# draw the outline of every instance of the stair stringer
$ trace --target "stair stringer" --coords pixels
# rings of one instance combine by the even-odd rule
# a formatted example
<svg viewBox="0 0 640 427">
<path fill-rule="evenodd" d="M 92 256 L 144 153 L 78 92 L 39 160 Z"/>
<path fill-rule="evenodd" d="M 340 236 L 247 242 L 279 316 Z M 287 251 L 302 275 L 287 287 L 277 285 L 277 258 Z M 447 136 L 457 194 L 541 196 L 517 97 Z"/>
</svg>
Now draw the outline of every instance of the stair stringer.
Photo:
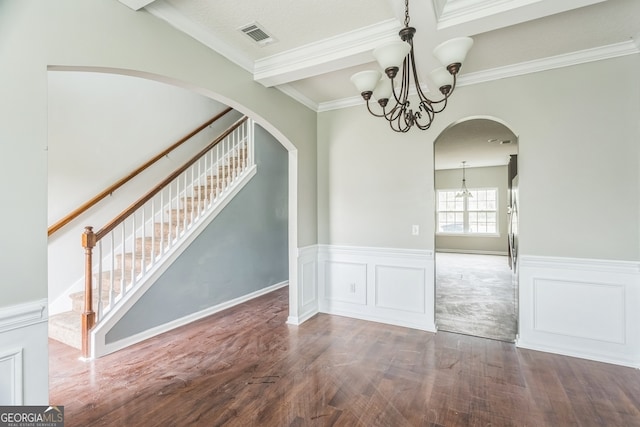
<svg viewBox="0 0 640 427">
<path fill-rule="evenodd" d="M 257 165 L 254 165 L 234 183 L 220 196 L 219 203 L 210 211 L 204 215 L 202 220 L 186 231 L 180 242 L 171 248 L 162 262 L 155 264 L 138 283 L 136 287 L 123 296 L 116 307 L 104 316 L 100 321 L 90 332 L 89 340 L 92 359 L 103 356 L 175 328 L 181 325 L 167 324 L 167 328 L 157 327 L 150 330 L 148 334 L 143 333 L 137 334 L 129 339 L 124 339 L 110 344 L 106 344 L 106 335 L 113 327 L 160 277 L 227 205 L 249 182 L 257 174 Z M 198 320 L 194 318 L 190 321 Z"/>
</svg>

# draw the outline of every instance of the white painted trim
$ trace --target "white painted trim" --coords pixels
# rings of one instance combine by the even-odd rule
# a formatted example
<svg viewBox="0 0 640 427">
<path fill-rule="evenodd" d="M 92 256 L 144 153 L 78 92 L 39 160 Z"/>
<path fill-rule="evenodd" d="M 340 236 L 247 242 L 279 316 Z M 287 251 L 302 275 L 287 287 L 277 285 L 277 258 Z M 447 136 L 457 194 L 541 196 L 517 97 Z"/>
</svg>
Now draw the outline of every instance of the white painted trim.
<svg viewBox="0 0 640 427">
<path fill-rule="evenodd" d="M 366 105 L 362 97 L 358 95 L 331 101 L 323 102 L 318 104 L 317 112 L 324 112 L 339 109 L 347 108 L 357 106 Z"/>
<path fill-rule="evenodd" d="M 438 252 L 447 253 L 473 254 L 483 255 L 506 256 L 508 256 L 508 252 L 504 251 L 495 251 L 463 249 L 436 249 L 436 255 Z"/>
<path fill-rule="evenodd" d="M 534 60 L 472 73 L 463 73 L 458 77 L 457 87 L 488 82 L 496 80 L 539 72 L 613 58 L 640 53 L 640 34 L 637 41 L 632 40 L 600 47 Z M 320 103 L 316 112 L 322 112 L 366 104 L 359 95 L 333 101 Z"/>
<path fill-rule="evenodd" d="M 630 261 L 520 255 L 519 260 L 519 336 L 516 343 L 518 347 L 548 352 L 603 362 L 640 368 L 640 279 L 640 261 Z"/>
<path fill-rule="evenodd" d="M 15 329 L 26 327 L 35 324 L 48 321 L 47 299 L 43 299 L 26 303 L 0 308 L 0 333 L 2 333 Z"/>
<path fill-rule="evenodd" d="M 636 274 L 640 273 L 640 261 L 634 261 L 612 260 L 594 259 L 572 258 L 520 255 L 519 262 L 521 267 L 539 268 L 566 269 L 582 271 L 589 271 L 610 272 L 630 274 Z"/>
<path fill-rule="evenodd" d="M 121 3 L 134 10 L 137 11 L 153 2 L 155 0 L 119 0 L 120 2 Z"/>
<path fill-rule="evenodd" d="M 146 278 L 139 282 L 136 287 L 127 293 L 113 310 L 108 312 L 102 320 L 91 330 L 90 337 L 92 358 L 104 355 L 105 341 L 108 332 L 144 294 L 212 221 L 257 173 L 257 166 L 253 165 L 244 176 L 224 192 L 218 205 L 211 211 L 206 214 L 205 218 L 193 227 L 188 229 L 186 237 L 176 245 L 171 247 L 162 261 L 154 265 L 147 273 Z"/>
<path fill-rule="evenodd" d="M 268 87 L 286 83 L 370 62 L 374 59 L 370 52 L 380 45 L 388 42 L 398 40 L 398 32 L 401 28 L 400 22 L 394 18 L 315 42 L 311 43 L 274 55 L 256 60 L 254 64 L 254 80 Z"/>
<path fill-rule="evenodd" d="M 516 341 L 516 347 L 524 349 L 538 351 L 565 356 L 572 357 L 617 365 L 640 369 L 640 363 L 633 361 L 621 360 L 616 357 L 612 357 L 596 355 L 579 351 L 575 351 L 560 349 L 555 346 L 551 346 L 542 344 L 532 344 L 522 340 L 518 337 Z"/>
<path fill-rule="evenodd" d="M 217 305 L 183 317 L 170 322 L 147 330 L 134 335 L 112 343 L 104 344 L 103 352 L 100 356 L 108 354 L 150 338 L 201 319 L 269 293 L 289 285 L 288 281 L 284 281 L 264 288 L 226 302 L 221 303 Z"/>
<path fill-rule="evenodd" d="M 640 53 L 640 49 L 635 44 L 632 40 L 627 41 L 600 47 L 588 49 L 520 63 L 472 73 L 462 74 L 458 80 L 457 86 L 463 86 L 487 82 L 496 80 L 555 69 L 591 62 L 603 60 Z"/>
<path fill-rule="evenodd" d="M 428 331 L 436 333 L 435 316 L 435 305 L 434 254 L 432 250 L 324 245 L 318 245 L 318 286 L 319 312 L 350 317 Z M 391 283 L 394 291 L 389 292 Z M 407 308 L 403 309 L 404 304 L 408 304 Z"/>
<path fill-rule="evenodd" d="M 304 105 L 305 106 L 315 112 L 318 112 L 319 105 L 315 102 L 301 93 L 290 85 L 288 84 L 283 84 L 275 87 L 283 93 Z"/>
<path fill-rule="evenodd" d="M 24 386 L 23 383 L 24 379 L 23 370 L 23 348 L 19 348 L 15 349 L 5 350 L 0 353 L 0 365 L 4 363 L 9 364 L 11 369 L 10 388 L 9 392 L 11 396 L 11 402 L 3 402 L 3 404 L 10 405 L 23 405 L 24 401 L 23 390 Z"/>
<path fill-rule="evenodd" d="M 369 247 L 332 245 L 321 244 L 317 246 L 320 254 L 335 254 L 352 255 L 368 257 L 372 255 L 376 256 L 391 257 L 395 257 L 403 259 L 415 259 L 417 260 L 432 259 L 434 251 L 430 250 L 411 249 L 399 248 Z"/>
<path fill-rule="evenodd" d="M 309 246 L 298 248 L 295 261 L 298 285 L 293 294 L 290 286 L 290 314 L 287 320 L 287 324 L 299 325 L 312 317 L 318 313 L 318 245 Z M 291 310 L 291 306 L 295 306 L 295 310 Z"/>
</svg>

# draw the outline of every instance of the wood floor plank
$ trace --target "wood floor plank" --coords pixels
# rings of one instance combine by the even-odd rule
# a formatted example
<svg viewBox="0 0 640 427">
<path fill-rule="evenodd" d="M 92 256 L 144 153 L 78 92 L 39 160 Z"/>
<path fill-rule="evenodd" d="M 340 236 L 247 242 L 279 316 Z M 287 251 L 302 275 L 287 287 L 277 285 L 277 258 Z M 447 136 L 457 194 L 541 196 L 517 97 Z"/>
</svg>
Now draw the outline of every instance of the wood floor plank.
<svg viewBox="0 0 640 427">
<path fill-rule="evenodd" d="M 94 361 L 79 362 L 77 350 L 50 340 L 50 401 L 65 406 L 66 426 L 296 426 L 524 426 L 627 426 L 640 425 L 640 372 L 634 369 L 516 348 L 509 343 L 443 332 L 437 334 L 320 313 L 299 327 L 287 325 L 288 290 L 282 289 Z"/>
</svg>

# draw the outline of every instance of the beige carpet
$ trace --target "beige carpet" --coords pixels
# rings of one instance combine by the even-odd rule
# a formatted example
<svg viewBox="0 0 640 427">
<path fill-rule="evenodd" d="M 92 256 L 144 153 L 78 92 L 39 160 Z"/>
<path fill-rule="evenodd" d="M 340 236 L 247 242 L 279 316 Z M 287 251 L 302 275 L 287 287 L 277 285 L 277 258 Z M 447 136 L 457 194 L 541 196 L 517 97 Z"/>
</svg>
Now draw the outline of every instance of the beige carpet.
<svg viewBox="0 0 640 427">
<path fill-rule="evenodd" d="M 516 286 L 506 256 L 436 253 L 436 323 L 439 330 L 513 342 L 515 341 L 517 330 Z"/>
</svg>

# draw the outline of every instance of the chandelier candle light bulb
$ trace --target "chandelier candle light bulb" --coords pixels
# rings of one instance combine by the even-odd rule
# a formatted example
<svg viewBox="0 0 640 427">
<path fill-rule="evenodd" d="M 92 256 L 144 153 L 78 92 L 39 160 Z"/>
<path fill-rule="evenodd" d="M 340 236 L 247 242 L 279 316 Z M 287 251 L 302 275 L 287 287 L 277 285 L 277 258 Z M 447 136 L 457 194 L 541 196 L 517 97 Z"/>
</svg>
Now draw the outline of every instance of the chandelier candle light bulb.
<svg viewBox="0 0 640 427">
<path fill-rule="evenodd" d="M 413 39 L 416 30 L 408 25 L 410 20 L 408 0 L 405 0 L 405 16 L 404 27 L 399 33 L 401 40 L 388 43 L 375 49 L 373 54 L 385 75 L 380 79 L 381 73 L 377 71 L 363 71 L 355 74 L 350 78 L 365 101 L 369 112 L 376 117 L 384 117 L 389 123 L 392 129 L 397 132 L 406 132 L 415 125 L 423 131 L 429 128 L 436 114 L 444 110 L 448 99 L 455 89 L 457 75 L 473 43 L 473 39 L 466 37 L 459 37 L 443 42 L 434 49 L 433 54 L 444 66 L 431 72 L 430 76 L 444 97 L 436 101 L 427 98 L 421 88 L 417 73 L 414 54 Z M 412 109 L 408 98 L 411 77 L 419 100 L 416 112 Z M 377 113 L 372 110 L 370 103 L 372 95 L 382 109 L 382 113 Z M 400 88 L 395 85 L 397 76 L 400 76 Z"/>
</svg>

